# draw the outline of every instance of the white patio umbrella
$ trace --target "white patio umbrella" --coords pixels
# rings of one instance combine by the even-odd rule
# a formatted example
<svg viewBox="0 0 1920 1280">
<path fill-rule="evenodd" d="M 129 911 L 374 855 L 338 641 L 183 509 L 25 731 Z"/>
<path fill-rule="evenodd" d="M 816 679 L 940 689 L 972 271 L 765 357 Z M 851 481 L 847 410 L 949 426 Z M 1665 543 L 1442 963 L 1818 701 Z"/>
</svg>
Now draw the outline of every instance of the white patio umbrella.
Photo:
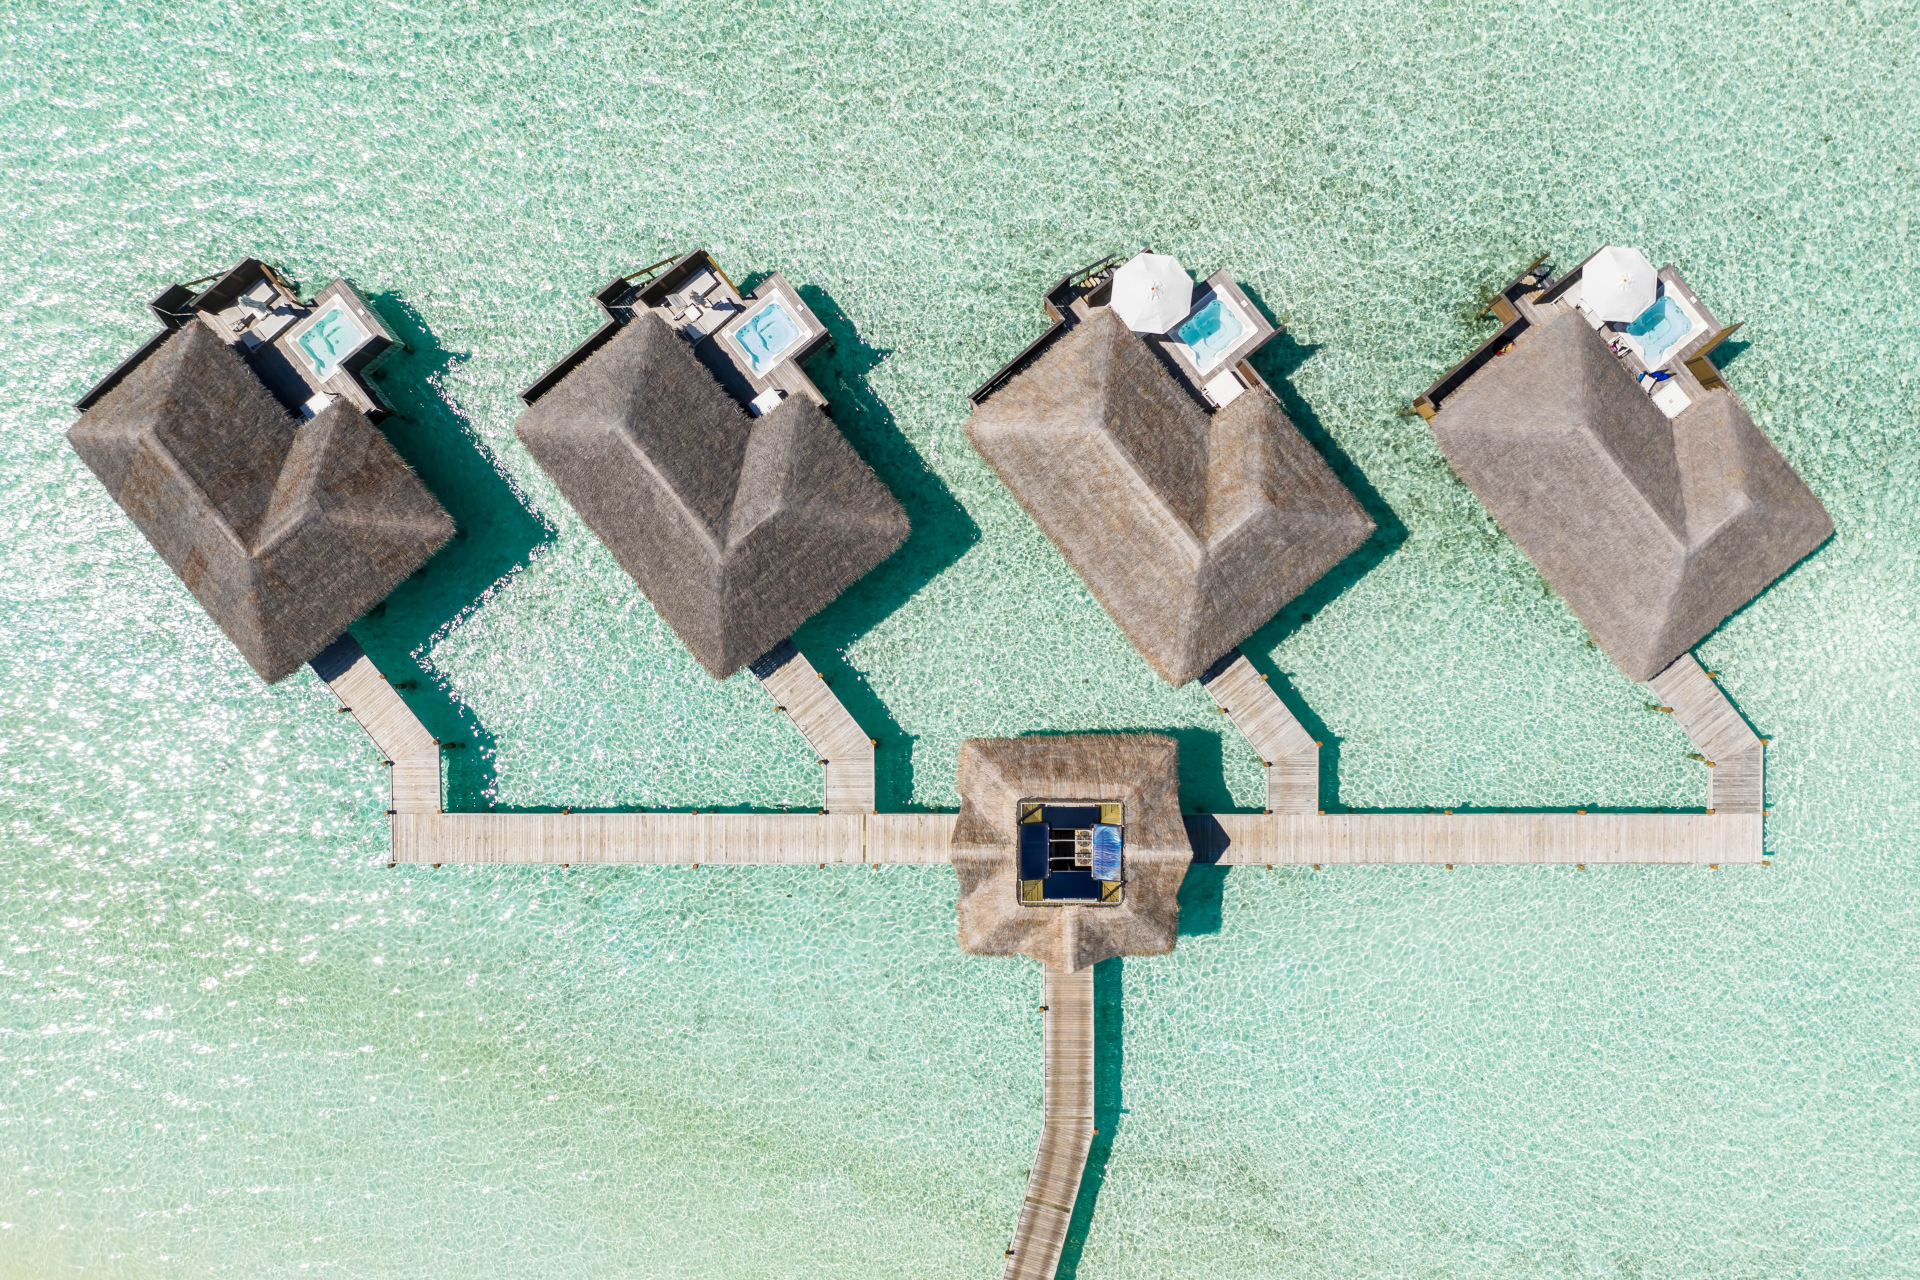
<svg viewBox="0 0 1920 1280">
<path fill-rule="evenodd" d="M 1135 332 L 1162 334 L 1186 317 L 1191 307 L 1193 284 L 1180 262 L 1172 256 L 1143 251 L 1120 267 L 1114 276 L 1110 307 Z"/>
<path fill-rule="evenodd" d="M 1634 320 L 1655 302 L 1657 290 L 1657 271 L 1638 248 L 1607 245 L 1597 252 L 1581 270 L 1581 307 L 1605 322 L 1624 322 Z"/>
</svg>

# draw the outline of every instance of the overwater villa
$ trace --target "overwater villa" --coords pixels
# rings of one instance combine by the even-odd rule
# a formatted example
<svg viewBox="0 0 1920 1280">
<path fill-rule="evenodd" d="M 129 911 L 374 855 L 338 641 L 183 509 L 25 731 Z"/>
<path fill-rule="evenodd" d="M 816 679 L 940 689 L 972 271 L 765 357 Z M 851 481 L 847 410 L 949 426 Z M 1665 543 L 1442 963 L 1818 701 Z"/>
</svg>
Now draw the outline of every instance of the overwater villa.
<svg viewBox="0 0 1920 1280">
<path fill-rule="evenodd" d="M 1156 735 L 1092 735 L 966 741 L 961 748 L 958 779 L 962 802 L 949 853 L 960 877 L 960 946 L 971 955 L 1024 955 L 1071 972 L 1117 955 L 1165 954 L 1174 948 L 1179 912 L 1176 895 L 1193 855 L 1179 806 L 1177 752 L 1173 739 Z"/>
<path fill-rule="evenodd" d="M 1686 720 L 1690 703 L 1707 697 L 1692 647 L 1834 532 L 1829 514 L 1753 421 L 1708 355 L 1739 326 L 1722 326 L 1671 265 L 1656 270 L 1639 249 L 1607 246 L 1556 280 L 1539 262 L 1497 294 L 1491 306 L 1504 323 L 1501 330 L 1415 400 L 1449 461 L 1628 677 L 1649 683 Z M 1709 810 L 1761 810 L 1762 744 L 1729 709 L 1688 726 L 1704 755 L 1715 763 Z"/>
<path fill-rule="evenodd" d="M 787 637 L 895 549 L 909 532 L 901 507 L 841 435 L 799 363 L 825 341 L 825 327 L 778 274 L 744 296 L 703 250 L 613 281 L 598 293 L 602 327 L 525 392 L 518 436 L 705 669 L 719 679 L 748 666 L 819 754 L 826 802 L 820 813 L 443 812 L 440 745 L 349 637 L 327 643 L 451 535 L 451 522 L 371 423 L 382 407 L 359 376 L 391 337 L 340 282 L 309 304 L 253 259 L 200 293 L 176 286 L 153 303 L 165 329 L 83 400 L 73 445 L 267 680 L 307 660 L 390 766 L 392 863 L 950 865 L 956 870 L 958 943 L 970 955 L 1025 956 L 1041 962 L 1043 1122 L 1003 1272 L 1011 1280 L 1054 1276 L 1095 1131 L 1093 965 L 1111 957 L 1167 954 L 1177 943 L 1180 886 L 1191 864 L 1669 863 L 1702 866 L 1762 862 L 1762 742 L 1686 650 L 1832 530 L 1825 514 L 1703 356 L 1725 333 L 1669 267 L 1650 285 L 1631 263 L 1597 256 L 1556 282 L 1536 266 L 1495 299 L 1504 329 L 1419 400 L 1446 454 L 1629 675 L 1652 682 L 1711 767 L 1707 812 L 1322 812 L 1318 744 L 1237 645 L 1369 536 L 1374 524 L 1287 417 L 1248 359 L 1275 332 L 1225 271 L 1199 286 L 1164 254 L 1105 261 L 1061 280 L 1046 297 L 1050 329 L 975 393 L 967 435 L 1156 671 L 1177 686 L 1197 677 L 1267 768 L 1262 812 L 1181 814 L 1177 744 L 1154 733 L 967 740 L 959 752 L 960 813 L 876 813 L 873 741 Z"/>
<path fill-rule="evenodd" d="M 834 425 L 801 362 L 828 342 L 826 328 L 777 272 L 744 297 L 705 251 L 699 250 L 611 282 L 595 296 L 607 319 L 595 333 L 522 394 L 527 406 L 515 429 L 531 454 L 705 669 L 718 680 L 770 654 L 800 625 L 891 554 L 909 533 L 905 512 Z"/>
<path fill-rule="evenodd" d="M 222 275 L 168 288 L 149 305 L 163 327 L 76 404 L 82 416 L 67 434 L 72 446 L 264 681 L 278 681 L 311 659 L 432 555 L 454 534 L 454 523 L 373 423 L 389 412 L 364 377 L 372 363 L 396 343 L 384 324 L 344 280 L 335 280 L 308 302 L 272 267 L 250 257 Z"/>
<path fill-rule="evenodd" d="M 1639 250 L 1608 247 L 1554 281 L 1536 268 L 1501 292 L 1494 305 L 1507 321 L 1497 334 L 1415 401 L 1451 464 L 1587 626 L 1600 646 L 1631 679 L 1649 681 L 1833 533 L 1832 521 L 1706 356 L 1739 326 L 1722 327 L 1670 264 L 1656 272 Z"/>
<path fill-rule="evenodd" d="M 1060 280 L 1044 297 L 1050 329 L 972 394 L 967 436 L 1156 672 L 1174 686 L 1203 676 L 1244 639 L 1367 539 L 1375 525 L 1318 454 L 1296 430 L 1249 358 L 1277 332 L 1226 271 L 1217 271 L 1197 289 L 1174 258 L 1148 251 L 1122 264 L 1111 258 Z"/>
<path fill-rule="evenodd" d="M 1028 956 L 1043 963 L 1043 1115 L 1041 1135 L 1003 1270 L 1006 1280 L 1047 1280 L 1055 1274 L 1094 1133 L 1092 966 L 1108 958 L 1169 953 L 1175 948 L 1180 912 L 1178 893 L 1194 856 L 1179 805 L 1177 743 L 1162 735 L 1084 735 L 965 741 L 961 746 L 958 781 L 963 803 L 952 830 L 949 856 L 958 878 L 960 946 L 968 955 Z"/>
</svg>

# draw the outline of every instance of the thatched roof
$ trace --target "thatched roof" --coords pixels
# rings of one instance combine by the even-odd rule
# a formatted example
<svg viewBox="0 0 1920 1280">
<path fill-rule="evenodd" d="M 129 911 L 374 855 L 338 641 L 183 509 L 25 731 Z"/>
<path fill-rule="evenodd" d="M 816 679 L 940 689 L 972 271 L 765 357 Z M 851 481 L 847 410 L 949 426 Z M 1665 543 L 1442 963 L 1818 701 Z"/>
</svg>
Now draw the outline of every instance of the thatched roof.
<svg viewBox="0 0 1920 1280">
<path fill-rule="evenodd" d="M 1176 687 L 1193 679 L 1366 540 L 1375 526 L 1266 390 L 1258 386 L 1209 416 L 1141 339 L 1107 308 L 1098 308 L 974 412 L 965 429 L 971 441 L 1156 671 Z"/>
<path fill-rule="evenodd" d="M 909 533 L 904 511 L 816 404 L 804 395 L 790 396 L 764 418 L 753 419 L 658 316 L 644 311 L 524 413 L 515 428 L 532 455 L 704 667 L 723 679 L 776 644 L 892 553 Z"/>
<path fill-rule="evenodd" d="M 959 916 L 961 948 L 971 955 L 1024 955 L 1070 971 L 1114 956 L 1161 954 L 1174 950 L 1179 916 L 1178 893 L 1193 855 L 1179 809 L 1177 744 L 1162 735 L 1088 735 L 968 740 L 961 745 L 958 774 L 962 803 L 950 850 L 960 887 Z M 1124 806 L 1124 889 L 1119 905 L 1024 905 L 1019 901 L 1018 808 L 1020 800 L 1116 800 Z"/>
<path fill-rule="evenodd" d="M 67 434 L 72 446 L 263 679 L 273 683 L 306 662 L 429 558 L 455 532 L 451 519 L 365 415 L 342 400 L 303 423 L 288 413 L 236 352 L 203 323 L 190 321 L 87 411 Z"/>
<path fill-rule="evenodd" d="M 1832 533 L 1831 518 L 1729 390 L 1695 393 L 1695 403 L 1672 421 L 1663 416 L 1581 315 L 1569 311 L 1527 331 L 1513 347 L 1445 399 L 1431 426 L 1453 467 L 1575 611 L 1610 657 L 1633 679 L 1645 681 L 1676 659 Z"/>
</svg>

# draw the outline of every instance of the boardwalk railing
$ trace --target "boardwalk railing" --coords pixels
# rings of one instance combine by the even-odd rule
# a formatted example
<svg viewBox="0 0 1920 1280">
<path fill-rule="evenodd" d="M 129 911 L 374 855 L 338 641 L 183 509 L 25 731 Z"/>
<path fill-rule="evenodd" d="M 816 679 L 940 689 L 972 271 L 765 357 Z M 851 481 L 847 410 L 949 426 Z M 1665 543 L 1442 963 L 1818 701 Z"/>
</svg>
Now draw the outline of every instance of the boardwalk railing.
<svg viewBox="0 0 1920 1280">
<path fill-rule="evenodd" d="M 354 640 L 344 634 L 312 661 L 313 669 L 341 701 L 340 711 L 350 712 L 381 752 L 391 771 L 391 814 L 439 813 L 443 803 L 440 746 Z"/>
<path fill-rule="evenodd" d="M 1266 770 L 1268 812 L 1311 814 L 1318 812 L 1319 747 L 1261 675 L 1237 649 L 1231 651 L 1200 677 L 1204 686 L 1258 753 Z"/>
<path fill-rule="evenodd" d="M 1043 1021 L 1043 1122 L 1038 1146 L 1003 1271 L 1003 1280 L 1054 1280 L 1090 1148 L 1094 1122 L 1094 1011 L 1092 969 L 1084 968 L 1071 972 L 1044 965 L 1042 987 Z"/>
<path fill-rule="evenodd" d="M 952 813 L 873 813 L 872 745 L 798 651 L 760 676 L 827 763 L 827 813 L 442 813 L 440 747 L 356 644 L 345 637 L 314 660 L 315 668 L 392 766 L 392 861 L 413 863 L 584 864 L 945 864 L 956 819 Z M 1317 785 L 1317 753 L 1301 727 L 1241 656 L 1236 655 L 1207 685 L 1268 759 L 1270 814 L 1190 815 L 1195 860 L 1223 865 L 1636 863 L 1731 864 L 1759 862 L 1763 855 L 1759 795 L 1761 746 L 1704 672 L 1678 663 L 1655 682 L 1714 768 L 1710 773 L 1717 813 L 1316 813 L 1307 782 Z"/>
<path fill-rule="evenodd" d="M 1717 814 L 1760 814 L 1763 810 L 1765 744 L 1749 727 L 1708 672 L 1688 652 L 1648 682 L 1667 705 L 1710 768 L 1708 811 Z"/>
<path fill-rule="evenodd" d="M 824 770 L 825 807 L 829 814 L 874 812 L 876 794 L 874 744 L 817 672 L 790 641 L 783 641 L 750 668 L 816 753 Z"/>
</svg>

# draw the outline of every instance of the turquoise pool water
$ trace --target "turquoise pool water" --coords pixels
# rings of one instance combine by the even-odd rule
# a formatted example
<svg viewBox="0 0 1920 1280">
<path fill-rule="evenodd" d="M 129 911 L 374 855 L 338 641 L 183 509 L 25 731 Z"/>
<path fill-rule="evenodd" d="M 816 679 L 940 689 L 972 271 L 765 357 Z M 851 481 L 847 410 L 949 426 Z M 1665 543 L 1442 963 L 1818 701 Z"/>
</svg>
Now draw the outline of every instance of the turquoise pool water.
<svg viewBox="0 0 1920 1280">
<path fill-rule="evenodd" d="M 1651 369 L 1658 369 L 1682 338 L 1690 332 L 1692 322 L 1674 299 L 1663 296 L 1627 326 L 1626 332 L 1638 340 L 1644 355 L 1644 363 Z"/>
<path fill-rule="evenodd" d="M 1196 366 L 1203 374 L 1212 370 L 1246 331 L 1238 316 L 1225 306 L 1221 297 L 1213 296 L 1176 329 L 1176 337 L 1190 349 Z"/>
<path fill-rule="evenodd" d="M 1166 729 L 1180 738 L 1187 804 L 1254 806 L 1260 767 L 1198 690 L 1162 686 L 962 438 L 966 393 L 1044 327 L 1039 293 L 1068 269 L 1143 244 L 1230 270 L 1287 331 L 1255 362 L 1394 533 L 1249 647 L 1318 717 L 1344 806 L 1694 806 L 1705 783 L 1680 732 L 1610 665 L 1447 467 L 1407 401 L 1487 335 L 1486 294 L 1549 250 L 1566 267 L 1609 239 L 1672 262 L 1739 334 L 1725 374 L 1835 516 L 1838 536 L 1702 646 L 1770 750 L 1769 869 L 1239 871 L 1196 879 L 1177 953 L 1101 970 L 1101 1185 L 1068 1253 L 1080 1277 L 1893 1277 L 1917 1267 L 1920 681 L 1915 680 L 1920 371 L 1914 9 L 1866 3 L 1000 5 L 578 6 L 197 3 L 129 8 L 4 0 L 0 347 L 0 1276 L 996 1277 L 1040 1124 L 1038 972 L 958 954 L 950 871 L 385 870 L 384 770 L 309 676 L 263 690 L 62 442 L 72 401 L 154 327 L 142 300 L 253 252 L 311 287 L 346 274 L 408 345 L 382 365 L 392 433 L 468 534 L 359 630 L 445 737 L 461 803 L 817 806 L 813 758 L 751 679 L 708 680 L 515 442 L 516 394 L 599 322 L 590 297 L 611 276 L 704 243 L 737 281 L 779 269 L 836 337 L 809 370 L 922 533 L 798 638 L 878 738 L 888 803 L 949 807 L 962 737 L 1060 728 Z"/>
<path fill-rule="evenodd" d="M 293 336 L 292 345 L 301 353 L 316 377 L 323 380 L 330 377 L 339 370 L 341 364 L 367 341 L 369 335 L 352 314 L 339 305 L 325 308 Z"/>
<path fill-rule="evenodd" d="M 769 302 L 747 318 L 731 335 L 742 351 L 755 374 L 763 375 L 779 363 L 799 339 L 800 331 L 781 303 Z"/>
</svg>

